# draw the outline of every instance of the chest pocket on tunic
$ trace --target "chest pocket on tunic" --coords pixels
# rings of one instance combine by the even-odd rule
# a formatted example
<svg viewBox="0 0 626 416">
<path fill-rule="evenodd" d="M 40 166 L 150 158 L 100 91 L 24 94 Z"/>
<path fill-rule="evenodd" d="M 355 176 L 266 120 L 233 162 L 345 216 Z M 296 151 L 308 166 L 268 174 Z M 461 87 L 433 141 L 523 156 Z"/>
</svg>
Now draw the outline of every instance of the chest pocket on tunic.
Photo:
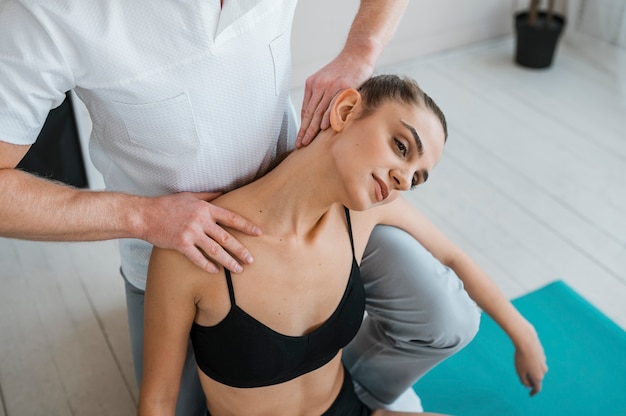
<svg viewBox="0 0 626 416">
<path fill-rule="evenodd" d="M 199 147 L 199 141 L 191 105 L 187 93 L 182 93 L 174 97 L 159 101 L 140 104 L 131 104 L 113 101 L 125 126 L 131 146 L 138 146 L 148 151 L 167 156 L 180 156 L 196 152 Z"/>
<path fill-rule="evenodd" d="M 271 41 L 269 45 L 274 67 L 274 77 L 275 95 L 280 95 L 283 91 L 288 91 L 290 84 L 291 69 L 290 52 L 290 34 L 285 32 L 279 35 Z"/>
</svg>

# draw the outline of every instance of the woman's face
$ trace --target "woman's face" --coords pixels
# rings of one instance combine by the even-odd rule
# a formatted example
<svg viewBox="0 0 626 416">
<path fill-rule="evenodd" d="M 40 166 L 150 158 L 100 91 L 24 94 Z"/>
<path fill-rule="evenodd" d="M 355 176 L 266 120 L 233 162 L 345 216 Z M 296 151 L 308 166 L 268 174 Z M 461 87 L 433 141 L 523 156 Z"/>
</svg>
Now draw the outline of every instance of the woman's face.
<svg viewBox="0 0 626 416">
<path fill-rule="evenodd" d="M 346 205 L 353 210 L 362 210 L 391 201 L 396 197 L 399 191 L 406 191 L 426 181 L 430 172 L 440 160 L 444 145 L 444 133 L 440 121 L 431 111 L 415 106 L 388 101 L 384 103 L 372 114 L 364 118 L 358 119 L 354 117 L 347 120 L 333 151 L 340 176 L 349 200 Z"/>
</svg>

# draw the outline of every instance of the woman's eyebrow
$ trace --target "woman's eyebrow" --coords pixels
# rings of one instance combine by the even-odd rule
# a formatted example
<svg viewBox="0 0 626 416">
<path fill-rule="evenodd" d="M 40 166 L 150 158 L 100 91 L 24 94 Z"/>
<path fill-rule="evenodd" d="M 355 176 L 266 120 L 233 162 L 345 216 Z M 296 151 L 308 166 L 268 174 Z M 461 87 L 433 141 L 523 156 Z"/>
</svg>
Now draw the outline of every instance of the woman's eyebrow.
<svg viewBox="0 0 626 416">
<path fill-rule="evenodd" d="M 419 156 L 423 155 L 423 144 L 415 128 L 409 124 L 401 120 L 400 120 L 404 127 L 406 127 L 411 133 L 413 137 L 417 147 L 418 151 Z"/>
</svg>

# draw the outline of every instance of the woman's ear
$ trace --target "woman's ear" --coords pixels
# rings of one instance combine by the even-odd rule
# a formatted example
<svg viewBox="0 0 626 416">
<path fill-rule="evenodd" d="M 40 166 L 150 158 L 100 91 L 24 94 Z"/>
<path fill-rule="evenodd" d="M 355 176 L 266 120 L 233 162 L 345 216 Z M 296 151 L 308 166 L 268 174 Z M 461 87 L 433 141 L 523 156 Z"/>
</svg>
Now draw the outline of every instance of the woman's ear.
<svg viewBox="0 0 626 416">
<path fill-rule="evenodd" d="M 356 89 L 347 89 L 340 92 L 331 103 L 330 114 L 330 127 L 337 132 L 343 130 L 346 122 L 355 115 L 361 102 L 361 95 Z"/>
</svg>

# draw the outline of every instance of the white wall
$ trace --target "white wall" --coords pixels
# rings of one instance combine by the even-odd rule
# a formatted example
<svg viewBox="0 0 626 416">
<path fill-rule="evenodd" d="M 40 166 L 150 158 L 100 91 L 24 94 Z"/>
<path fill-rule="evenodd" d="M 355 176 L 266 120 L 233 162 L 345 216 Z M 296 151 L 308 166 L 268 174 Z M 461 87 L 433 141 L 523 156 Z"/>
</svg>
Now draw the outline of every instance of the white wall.
<svg viewBox="0 0 626 416">
<path fill-rule="evenodd" d="M 600 39 L 612 45 L 618 46 L 626 48 L 626 0 L 604 0 L 600 1 L 592 0 L 570 0 L 568 12 L 571 29 Z"/>
<path fill-rule="evenodd" d="M 411 0 L 395 36 L 385 50 L 379 61 L 379 66 L 384 66 L 412 59 L 420 56 L 512 33 L 512 12 L 515 1 L 489 0 Z M 293 45 L 293 87 L 302 87 L 307 76 L 313 73 L 337 55 L 343 45 L 353 18 L 359 6 L 359 0 L 300 0 L 296 12 L 292 37 Z"/>
</svg>

